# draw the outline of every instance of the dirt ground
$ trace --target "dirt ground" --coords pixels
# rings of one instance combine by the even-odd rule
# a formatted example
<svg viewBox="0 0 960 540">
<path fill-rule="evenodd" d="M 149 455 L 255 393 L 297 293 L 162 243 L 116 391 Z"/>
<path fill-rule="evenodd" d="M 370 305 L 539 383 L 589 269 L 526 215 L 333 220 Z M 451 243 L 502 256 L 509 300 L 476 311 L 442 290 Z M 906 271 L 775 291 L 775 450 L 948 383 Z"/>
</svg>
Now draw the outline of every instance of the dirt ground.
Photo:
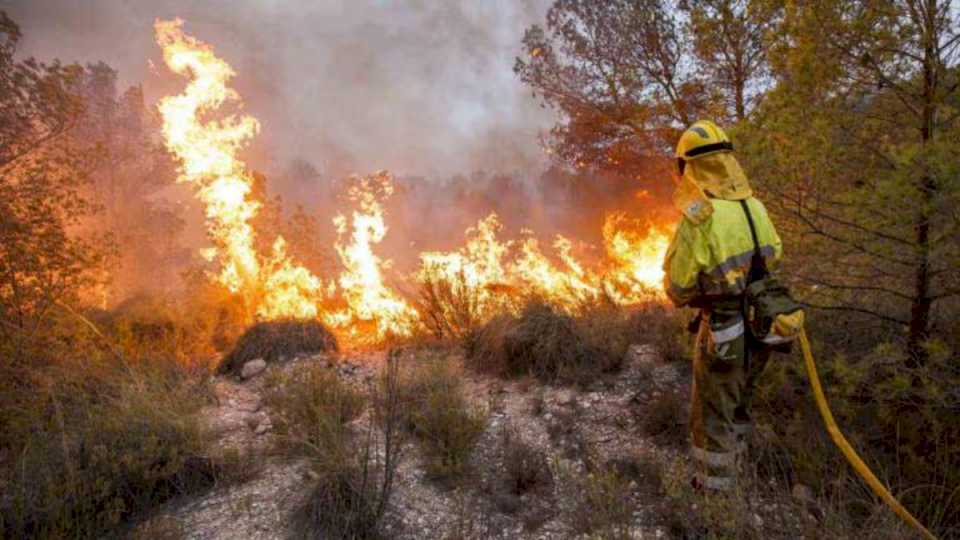
<svg viewBox="0 0 960 540">
<path fill-rule="evenodd" d="M 552 471 L 575 477 L 592 473 L 599 463 L 629 480 L 622 496 L 632 509 L 632 520 L 623 537 L 644 539 L 698 537 L 678 530 L 674 522 L 683 519 L 684 508 L 666 505 L 661 472 L 685 461 L 686 397 L 689 391 L 689 368 L 683 364 L 663 364 L 650 346 L 633 345 L 621 372 L 606 376 L 584 389 L 545 385 L 533 379 L 502 380 L 465 371 L 465 385 L 471 400 L 488 411 L 487 427 L 472 455 L 468 478 L 453 487 L 428 478 L 415 442 L 407 441 L 386 520 L 386 537 L 411 540 L 447 538 L 536 539 L 592 538 L 577 530 L 577 509 L 572 507 L 571 484 L 555 473 L 544 487 L 518 496 L 498 487 L 503 465 L 501 442 L 505 429 L 545 455 Z M 279 539 L 295 537 L 292 515 L 304 501 L 307 464 L 271 451 L 275 436 L 261 396 L 267 373 L 277 369 L 296 371 L 311 363 L 324 363 L 354 385 L 368 385 L 385 363 L 384 353 L 347 353 L 299 358 L 267 367 L 265 371 L 247 380 L 219 377 L 213 382 L 217 402 L 201 412 L 217 436 L 214 451 L 249 456 L 249 478 L 216 486 L 202 495 L 172 501 L 135 528 L 134 538 L 237 539 Z M 800 526 L 780 502 L 759 496 L 746 502 L 747 521 L 764 538 L 796 538 Z M 654 410 L 667 394 L 680 398 L 682 412 L 661 418 L 659 429 L 651 429 L 650 417 L 664 413 Z M 451 362 L 460 360 L 458 352 L 449 352 Z"/>
</svg>

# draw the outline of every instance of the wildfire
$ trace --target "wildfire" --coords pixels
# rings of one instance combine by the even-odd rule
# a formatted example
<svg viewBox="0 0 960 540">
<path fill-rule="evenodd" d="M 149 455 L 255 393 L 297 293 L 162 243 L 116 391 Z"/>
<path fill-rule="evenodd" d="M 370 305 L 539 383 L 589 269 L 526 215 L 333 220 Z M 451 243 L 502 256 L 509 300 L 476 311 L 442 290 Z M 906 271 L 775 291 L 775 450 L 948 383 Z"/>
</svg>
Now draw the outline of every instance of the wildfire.
<svg viewBox="0 0 960 540">
<path fill-rule="evenodd" d="M 511 298 L 523 296 L 538 296 L 559 305 L 573 309 L 585 302 L 605 295 L 620 305 L 635 304 L 660 295 L 662 290 L 663 271 L 661 265 L 669 243 L 667 232 L 616 213 L 608 216 L 603 229 L 607 259 L 597 270 L 587 270 L 585 264 L 573 255 L 573 241 L 558 235 L 553 243 L 557 264 L 541 251 L 537 239 L 529 236 L 520 242 L 498 240 L 498 234 L 502 228 L 497 214 L 491 214 L 467 231 L 467 241 L 465 247 L 453 252 L 429 252 L 421 254 L 421 268 L 416 277 L 423 284 L 445 283 L 454 295 L 469 292 L 475 300 L 475 309 L 479 318 L 486 318 L 499 311 L 511 308 Z"/>
<path fill-rule="evenodd" d="M 342 241 L 348 230 L 346 217 L 341 214 L 334 218 L 334 224 L 342 240 L 334 246 L 345 268 L 339 279 L 342 295 L 348 306 L 344 309 L 332 312 L 325 317 L 326 322 L 336 327 L 348 329 L 356 341 L 377 341 L 391 334 L 405 336 L 411 333 L 418 314 L 401 298 L 384 284 L 383 271 L 391 266 L 390 261 L 383 261 L 373 251 L 373 245 L 381 242 L 387 232 L 380 200 L 393 194 L 393 181 L 388 173 L 381 171 L 365 178 L 353 177 L 347 198 L 359 205 L 359 210 L 353 212 L 351 218 L 352 231 L 349 244 Z M 375 334 L 371 336 L 358 335 L 358 330 L 364 327 L 358 322 L 375 321 Z"/>
<path fill-rule="evenodd" d="M 203 258 L 220 265 L 214 279 L 232 292 L 243 295 L 249 310 L 261 319 L 296 318 L 320 318 L 350 344 L 373 345 L 392 335 L 408 336 L 422 323 L 421 314 L 386 282 L 392 261 L 381 259 L 374 250 L 388 232 L 381 203 L 394 192 L 393 179 L 386 171 L 349 179 L 348 201 L 354 208 L 348 217 L 341 213 L 332 220 L 339 237 L 334 247 L 344 270 L 325 282 L 288 256 L 285 239 L 276 237 L 268 254 L 257 253 L 256 234 L 251 222 L 261 207 L 252 197 L 253 175 L 236 155 L 259 131 L 258 121 L 249 115 L 228 115 L 219 120 L 204 120 L 227 103 L 241 100 L 228 83 L 235 73 L 227 63 L 215 56 L 209 45 L 183 33 L 181 20 L 155 22 L 157 40 L 169 69 L 190 79 L 183 93 L 161 99 L 158 106 L 163 120 L 163 135 L 168 149 L 181 161 L 178 181 L 192 184 L 199 200 L 204 204 L 207 230 L 213 245 L 200 251 Z M 531 231 L 523 231 L 520 240 L 501 240 L 502 224 L 494 213 L 467 230 L 464 247 L 450 252 L 419 253 L 420 269 L 406 279 L 437 294 L 469 298 L 467 313 L 456 316 L 473 320 L 489 318 L 501 311 L 515 309 L 522 297 L 535 295 L 571 309 L 603 295 L 622 305 L 633 304 L 662 293 L 662 261 L 668 245 L 668 231 L 616 214 L 609 215 L 603 227 L 605 256 L 602 262 L 588 265 L 575 255 L 575 242 L 563 236 L 556 236 L 547 254 Z"/>
<path fill-rule="evenodd" d="M 214 246 L 203 251 L 204 258 L 219 262 L 221 269 L 216 279 L 232 292 L 243 294 L 251 308 L 262 318 L 315 317 L 322 285 L 321 280 L 287 258 L 284 239 L 277 237 L 272 252 L 265 260 L 258 255 L 254 246 L 256 233 L 250 223 L 260 208 L 260 204 L 250 198 L 254 178 L 236 153 L 259 131 L 259 124 L 253 117 L 228 115 L 225 119 L 202 122 L 201 116 L 216 110 L 229 101 L 240 101 L 237 93 L 226 85 L 235 74 L 228 64 L 216 56 L 208 45 L 183 33 L 181 19 L 171 21 L 156 21 L 155 28 L 157 40 L 162 49 L 165 62 L 172 71 L 191 79 L 182 94 L 163 98 L 158 106 L 163 122 L 162 131 L 167 147 L 181 162 L 178 181 L 193 184 L 200 200 L 204 203 L 208 233 Z"/>
</svg>

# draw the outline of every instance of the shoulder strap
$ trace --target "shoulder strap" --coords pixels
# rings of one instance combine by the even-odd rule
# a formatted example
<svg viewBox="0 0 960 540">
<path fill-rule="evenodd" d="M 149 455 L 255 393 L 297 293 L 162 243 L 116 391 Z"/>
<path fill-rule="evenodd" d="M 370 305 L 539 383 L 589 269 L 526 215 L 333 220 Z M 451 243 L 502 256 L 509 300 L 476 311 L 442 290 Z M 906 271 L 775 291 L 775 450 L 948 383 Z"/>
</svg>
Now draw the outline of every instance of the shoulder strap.
<svg viewBox="0 0 960 540">
<path fill-rule="evenodd" d="M 743 199 L 739 201 L 747 219 L 751 234 L 754 246 L 754 251 L 751 260 L 751 265 L 747 278 L 748 284 L 757 281 L 767 276 L 768 272 L 765 261 L 762 255 L 755 226 L 746 200 Z"/>
</svg>

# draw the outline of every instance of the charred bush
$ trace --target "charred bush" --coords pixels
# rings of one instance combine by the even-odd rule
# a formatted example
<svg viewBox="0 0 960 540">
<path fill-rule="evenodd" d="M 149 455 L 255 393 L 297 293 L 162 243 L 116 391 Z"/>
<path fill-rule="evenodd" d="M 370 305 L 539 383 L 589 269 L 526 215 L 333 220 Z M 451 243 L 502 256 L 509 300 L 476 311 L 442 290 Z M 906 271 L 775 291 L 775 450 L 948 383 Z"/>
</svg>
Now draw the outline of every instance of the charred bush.
<svg viewBox="0 0 960 540">
<path fill-rule="evenodd" d="M 625 353 L 630 342 L 628 320 L 617 307 L 609 307 L 581 310 L 576 316 L 565 313 L 542 301 L 533 301 L 526 305 L 519 316 L 501 315 L 467 336 L 465 343 L 467 363 L 473 369 L 502 376 L 532 375 L 548 382 L 588 383 L 602 373 L 615 371 L 621 367 Z"/>
<path fill-rule="evenodd" d="M 234 348 L 223 360 L 216 371 L 222 374 L 239 374 L 244 364 L 255 359 L 262 359 L 269 363 L 300 354 L 310 354 L 339 350 L 335 336 L 322 324 L 315 320 L 279 320 L 257 323 L 242 335 Z"/>
</svg>

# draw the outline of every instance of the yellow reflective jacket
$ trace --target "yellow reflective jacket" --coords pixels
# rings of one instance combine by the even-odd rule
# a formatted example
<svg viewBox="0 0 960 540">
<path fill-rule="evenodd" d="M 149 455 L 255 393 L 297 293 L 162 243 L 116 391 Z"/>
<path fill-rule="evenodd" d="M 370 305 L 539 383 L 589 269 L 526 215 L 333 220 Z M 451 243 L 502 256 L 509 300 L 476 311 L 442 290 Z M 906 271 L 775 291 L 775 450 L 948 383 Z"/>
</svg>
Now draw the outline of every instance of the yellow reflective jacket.
<svg viewBox="0 0 960 540">
<path fill-rule="evenodd" d="M 708 297 L 737 296 L 743 293 L 754 249 L 753 241 L 747 219 L 739 200 L 710 199 L 713 209 L 712 215 L 697 225 L 687 217 L 682 218 L 667 252 L 664 263 L 665 277 L 665 288 L 670 299 L 678 306 L 687 305 L 696 300 L 704 300 Z M 772 270 L 782 255 L 782 244 L 762 202 L 751 197 L 746 199 L 755 227 L 762 253 L 768 269 Z"/>
</svg>

